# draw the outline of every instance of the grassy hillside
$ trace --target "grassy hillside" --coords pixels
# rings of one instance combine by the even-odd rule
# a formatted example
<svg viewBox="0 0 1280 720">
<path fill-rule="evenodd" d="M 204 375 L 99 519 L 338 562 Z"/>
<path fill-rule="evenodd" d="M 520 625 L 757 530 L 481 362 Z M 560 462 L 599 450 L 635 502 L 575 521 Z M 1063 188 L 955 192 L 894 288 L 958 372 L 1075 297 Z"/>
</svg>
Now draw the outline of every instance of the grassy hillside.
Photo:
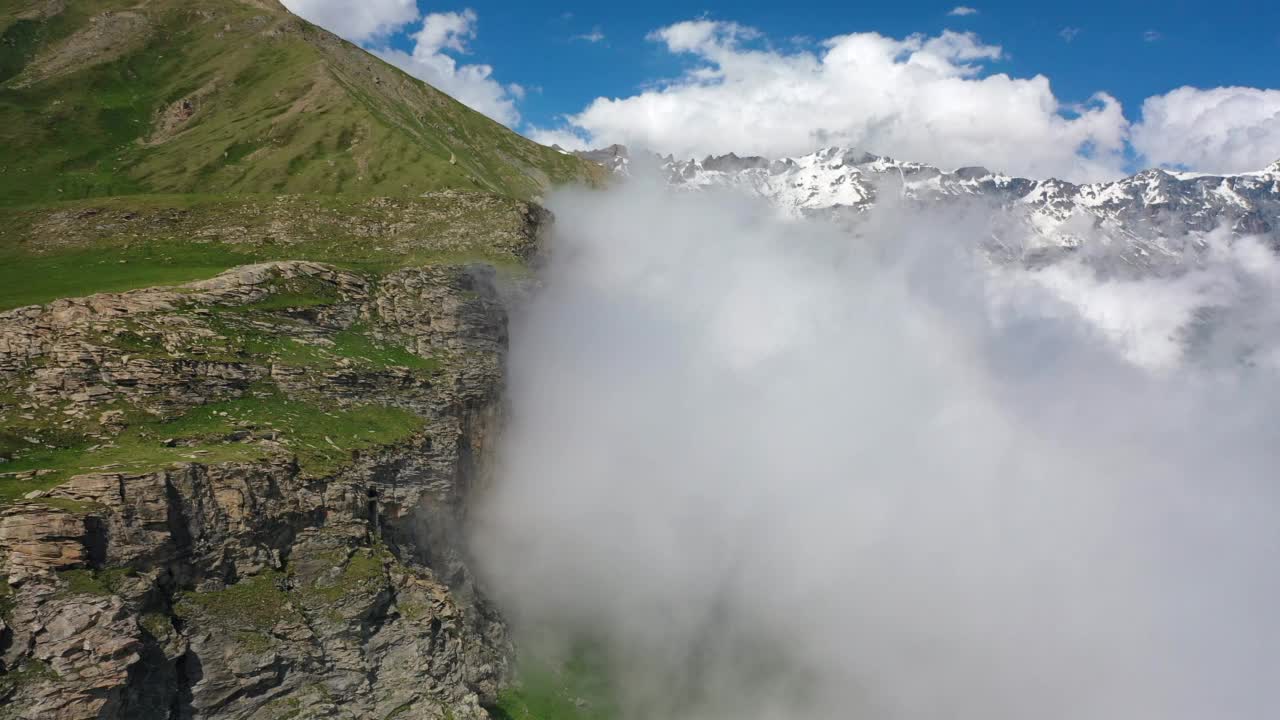
<svg viewBox="0 0 1280 720">
<path fill-rule="evenodd" d="M 147 196 L 71 201 L 35 207 L 0 207 L 0 312 L 22 306 L 47 303 L 55 299 L 179 283 L 211 277 L 234 266 L 273 260 L 308 259 L 375 275 L 402 268 L 447 263 L 480 261 L 518 271 L 533 242 L 539 210 L 525 202 L 490 194 L 444 191 L 413 198 L 359 198 L 291 196 Z"/>
<path fill-rule="evenodd" d="M 473 189 L 523 198 L 536 197 L 549 184 L 590 178 L 595 169 L 582 161 L 533 143 L 356 47 L 291 15 L 274 0 L 0 0 L 0 204 L 19 205 L 80 198 L 154 193 L 207 194 L 286 193 L 369 196 L 410 196 L 445 188 Z"/>
</svg>

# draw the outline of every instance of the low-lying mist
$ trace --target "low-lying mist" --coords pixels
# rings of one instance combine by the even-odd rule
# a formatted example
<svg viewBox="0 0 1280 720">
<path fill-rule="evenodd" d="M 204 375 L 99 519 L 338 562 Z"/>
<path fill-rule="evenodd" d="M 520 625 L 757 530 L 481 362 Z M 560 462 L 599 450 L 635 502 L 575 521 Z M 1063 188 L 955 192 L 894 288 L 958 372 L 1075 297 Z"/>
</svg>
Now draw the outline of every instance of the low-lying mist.
<svg viewBox="0 0 1280 720">
<path fill-rule="evenodd" d="M 551 636 L 591 638 L 609 657 L 624 714 L 630 718 L 830 718 L 1019 720 L 1264 718 L 1280 709 L 1280 408 L 1274 351 L 1280 266 L 1269 250 L 1251 241 L 1213 237 L 1184 273 L 1147 277 L 1100 274 L 1074 258 L 1035 271 L 991 264 L 980 251 L 994 222 L 989 212 L 881 207 L 854 233 L 821 223 L 780 220 L 759 204 L 728 196 L 675 194 L 635 180 L 607 192 L 563 192 L 548 202 L 558 217 L 540 290 L 514 321 L 509 383 L 510 411 L 494 488 L 480 511 L 474 541 L 488 583 L 517 627 Z"/>
</svg>

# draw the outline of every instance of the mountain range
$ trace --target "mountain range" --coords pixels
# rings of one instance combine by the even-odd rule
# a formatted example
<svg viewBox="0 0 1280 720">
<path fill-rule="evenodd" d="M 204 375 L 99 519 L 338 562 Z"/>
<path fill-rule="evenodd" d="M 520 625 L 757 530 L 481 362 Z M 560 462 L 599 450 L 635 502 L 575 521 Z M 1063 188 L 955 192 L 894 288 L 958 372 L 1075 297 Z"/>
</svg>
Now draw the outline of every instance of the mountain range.
<svg viewBox="0 0 1280 720">
<path fill-rule="evenodd" d="M 1280 249 L 1280 160 L 1259 171 L 1235 175 L 1219 175 L 1150 169 L 1119 180 L 1086 184 L 1014 177 L 982 167 L 964 167 L 949 171 L 918 162 L 904 161 L 845 147 L 829 147 L 806 155 L 776 159 L 727 155 L 684 160 L 667 157 L 633 157 L 626 147 L 616 146 L 576 154 L 621 175 L 631 174 L 637 162 L 654 166 L 671 187 L 687 191 L 736 190 L 767 201 L 790 216 L 826 216 L 853 220 L 886 199 L 935 206 L 959 203 L 975 203 L 1008 211 L 1018 227 L 1003 229 L 1033 240 L 1028 249 L 1037 253 L 1075 248 L 1094 238 L 1113 244 L 1119 252 L 1146 264 L 1180 256 L 1188 239 L 1219 229 L 1238 235 L 1262 236 Z"/>
<path fill-rule="evenodd" d="M 364 720 L 607 720 L 615 716 L 589 647 L 570 658 L 520 655 L 501 609 L 487 593 L 464 532 L 495 472 L 493 454 L 507 417 L 508 317 L 535 287 L 533 262 L 554 219 L 538 202 L 562 184 L 600 185 L 652 163 L 672 187 L 690 191 L 743 190 L 793 216 L 822 215 L 853 224 L 887 201 L 942 206 L 972 202 L 1009 209 L 1013 224 L 992 235 L 1033 239 L 1012 253 L 1025 261 L 1107 240 L 1125 260 L 1146 268 L 1213 231 L 1261 236 L 1280 247 L 1280 166 L 1227 178 L 1152 170 L 1116 182 L 1087 185 L 1013 178 L 981 168 L 941 169 L 838 147 L 780 160 L 731 155 L 686 161 L 633 156 L 620 146 L 575 154 L 536 144 L 291 12 L 276 0 L 0 0 L 0 720 Z"/>
</svg>

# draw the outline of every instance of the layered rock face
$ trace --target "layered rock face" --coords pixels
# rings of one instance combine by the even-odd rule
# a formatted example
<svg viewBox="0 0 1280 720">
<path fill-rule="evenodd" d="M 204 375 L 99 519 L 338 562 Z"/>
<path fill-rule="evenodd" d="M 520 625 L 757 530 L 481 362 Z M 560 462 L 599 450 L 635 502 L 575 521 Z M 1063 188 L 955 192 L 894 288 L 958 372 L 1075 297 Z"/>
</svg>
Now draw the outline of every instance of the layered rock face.
<svg viewBox="0 0 1280 720">
<path fill-rule="evenodd" d="M 485 477 L 484 456 L 497 422 L 507 321 L 493 268 L 479 263 L 398 270 L 375 278 L 312 262 L 280 262 L 238 267 L 206 282 L 69 300 L 0 314 L 0 423 L 31 446 L 0 465 L 10 495 L 0 505 L 0 692 L 0 717 L 48 720 L 182 718 L 481 718 L 509 673 L 510 648 L 504 625 L 475 586 L 459 536 L 470 494 Z"/>
</svg>

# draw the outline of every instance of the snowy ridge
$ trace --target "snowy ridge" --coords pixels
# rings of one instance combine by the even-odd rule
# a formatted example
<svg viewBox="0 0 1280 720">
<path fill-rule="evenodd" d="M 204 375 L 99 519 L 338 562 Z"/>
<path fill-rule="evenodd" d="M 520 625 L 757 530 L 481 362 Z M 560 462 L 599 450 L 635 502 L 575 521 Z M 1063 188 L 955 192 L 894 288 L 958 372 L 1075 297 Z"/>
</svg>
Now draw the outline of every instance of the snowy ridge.
<svg viewBox="0 0 1280 720">
<path fill-rule="evenodd" d="M 1265 236 L 1280 249 L 1280 161 L 1258 172 L 1224 176 L 1150 169 L 1117 181 L 1079 185 L 1055 179 L 1040 180 L 1012 177 L 980 167 L 965 167 L 951 171 L 840 147 L 831 147 L 803 156 L 773 160 L 731 154 L 699 160 L 659 159 L 661 169 L 671 186 L 691 190 L 731 187 L 761 197 L 789 215 L 860 213 L 888 194 L 916 202 L 944 202 L 957 199 L 981 200 L 1016 211 L 1048 247 L 1076 247 L 1082 230 L 1097 231 L 1107 237 L 1137 242 L 1137 252 L 1171 252 L 1162 241 L 1168 237 L 1184 237 L 1226 227 L 1232 234 Z M 618 173 L 628 174 L 631 160 L 624 146 L 578 154 Z"/>
<path fill-rule="evenodd" d="M 1227 176 L 1151 170 L 1112 182 L 1086 184 L 1012 177 L 978 166 L 949 171 L 836 146 L 803 156 L 773 160 L 733 155 L 683 161 L 672 158 L 630 156 L 624 147 L 615 146 L 584 155 L 621 175 L 639 174 L 641 166 L 657 166 L 670 187 L 689 192 L 728 190 L 759 197 L 790 217 L 817 216 L 831 219 L 859 235 L 875 204 L 903 203 L 913 210 L 954 207 L 937 218 L 962 230 L 950 240 L 975 243 L 993 273 L 992 312 L 998 316 L 1013 306 L 1002 306 L 1000 287 L 1035 287 L 1070 308 L 1132 365 L 1161 372 L 1192 363 L 1231 363 L 1280 370 L 1280 346 L 1275 337 L 1275 294 L 1280 287 L 1280 161 L 1260 171 Z"/>
</svg>

